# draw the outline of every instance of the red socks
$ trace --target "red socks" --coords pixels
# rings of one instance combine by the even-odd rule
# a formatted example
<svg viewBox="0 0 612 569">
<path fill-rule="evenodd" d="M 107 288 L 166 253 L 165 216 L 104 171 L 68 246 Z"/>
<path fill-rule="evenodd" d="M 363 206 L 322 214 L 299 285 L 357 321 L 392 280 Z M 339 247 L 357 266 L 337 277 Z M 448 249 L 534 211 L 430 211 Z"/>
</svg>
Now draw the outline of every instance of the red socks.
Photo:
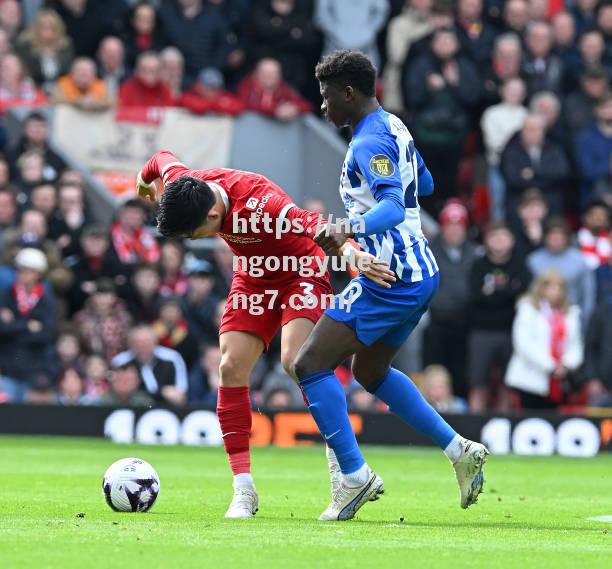
<svg viewBox="0 0 612 569">
<path fill-rule="evenodd" d="M 217 412 L 223 436 L 225 450 L 228 455 L 231 468 L 234 475 L 246 473 L 250 473 L 250 456 L 249 443 L 252 421 L 250 396 L 248 387 L 219 387 L 218 392 Z"/>
</svg>

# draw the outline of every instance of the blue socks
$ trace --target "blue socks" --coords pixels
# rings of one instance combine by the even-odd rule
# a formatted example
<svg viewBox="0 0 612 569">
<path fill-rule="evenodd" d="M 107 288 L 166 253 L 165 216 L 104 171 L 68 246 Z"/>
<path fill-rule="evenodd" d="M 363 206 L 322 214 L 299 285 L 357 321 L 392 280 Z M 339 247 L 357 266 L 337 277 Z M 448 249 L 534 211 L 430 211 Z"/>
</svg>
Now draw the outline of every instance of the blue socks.
<svg viewBox="0 0 612 569">
<path fill-rule="evenodd" d="M 370 387 L 368 391 L 387 404 L 391 412 L 397 415 L 409 425 L 419 432 L 430 437 L 444 450 L 457 434 L 425 399 L 410 378 L 395 368 L 390 368 L 386 375 L 379 381 Z"/>
<path fill-rule="evenodd" d="M 309 375 L 300 380 L 300 385 L 309 403 L 309 410 L 328 446 L 334 451 L 343 474 L 351 474 L 359 470 L 365 463 L 359 448 L 349 420 L 344 389 L 333 372 L 328 370 Z M 391 412 L 397 415 L 418 432 L 428 436 L 438 444 L 442 449 L 446 449 L 457 434 L 435 410 L 427 402 L 410 378 L 392 367 L 382 379 L 370 387 L 369 391 L 388 405 Z"/>
<path fill-rule="evenodd" d="M 300 385 L 308 401 L 309 410 L 328 446 L 332 448 L 338 460 L 342 473 L 346 475 L 353 473 L 360 469 L 365 463 L 364 459 L 359 448 L 349 420 L 345 391 L 333 371 L 327 370 L 308 375 L 300 380 Z"/>
</svg>

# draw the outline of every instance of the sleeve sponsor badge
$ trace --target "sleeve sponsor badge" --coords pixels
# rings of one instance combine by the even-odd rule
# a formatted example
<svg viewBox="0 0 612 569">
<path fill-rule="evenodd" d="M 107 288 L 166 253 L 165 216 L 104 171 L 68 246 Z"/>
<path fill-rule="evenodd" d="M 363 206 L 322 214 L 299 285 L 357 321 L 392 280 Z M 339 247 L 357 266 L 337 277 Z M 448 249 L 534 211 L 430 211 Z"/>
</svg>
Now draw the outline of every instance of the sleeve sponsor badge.
<svg viewBox="0 0 612 569">
<path fill-rule="evenodd" d="M 392 176 L 395 172 L 395 166 L 389 157 L 383 154 L 377 154 L 372 157 L 369 163 L 369 167 L 371 172 L 379 176 L 388 177 Z"/>
</svg>

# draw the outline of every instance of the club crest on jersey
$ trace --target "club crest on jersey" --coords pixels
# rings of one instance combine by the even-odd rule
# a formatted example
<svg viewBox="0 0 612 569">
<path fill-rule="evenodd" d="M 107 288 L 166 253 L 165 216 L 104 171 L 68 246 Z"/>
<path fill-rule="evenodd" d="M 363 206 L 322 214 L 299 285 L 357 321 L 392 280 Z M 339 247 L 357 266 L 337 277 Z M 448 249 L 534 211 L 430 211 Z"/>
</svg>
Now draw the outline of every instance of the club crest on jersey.
<svg viewBox="0 0 612 569">
<path fill-rule="evenodd" d="M 372 157 L 369 164 L 370 169 L 374 174 L 385 177 L 388 177 L 393 175 L 395 171 L 395 167 L 389 157 L 383 154 L 377 154 Z"/>
<path fill-rule="evenodd" d="M 246 203 L 246 208 L 253 210 L 255 210 L 257 207 L 259 200 L 256 198 L 252 197 L 248 199 Z"/>
</svg>

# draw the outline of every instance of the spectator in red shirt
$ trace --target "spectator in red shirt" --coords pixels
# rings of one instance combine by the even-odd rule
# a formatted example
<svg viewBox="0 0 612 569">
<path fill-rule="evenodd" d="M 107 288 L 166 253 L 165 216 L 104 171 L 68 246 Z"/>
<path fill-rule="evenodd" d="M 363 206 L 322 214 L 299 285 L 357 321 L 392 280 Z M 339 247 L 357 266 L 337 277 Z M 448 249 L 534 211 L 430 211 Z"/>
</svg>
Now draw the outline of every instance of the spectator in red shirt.
<svg viewBox="0 0 612 569">
<path fill-rule="evenodd" d="M 254 71 L 242 80 L 238 88 L 238 95 L 245 104 L 246 108 L 275 118 L 282 121 L 289 121 L 297 118 L 300 114 L 312 112 L 312 106 L 288 85 L 283 79 L 279 62 L 271 58 L 263 58 L 257 65 Z"/>
<path fill-rule="evenodd" d="M 3 114 L 8 108 L 18 106 L 38 106 L 45 105 L 47 101 L 46 96 L 41 91 L 36 88 L 30 78 L 25 75 L 22 63 L 16 55 L 9 53 L 4 56 L 0 61 L 0 114 Z"/>
<path fill-rule="evenodd" d="M 234 115 L 241 113 L 245 108 L 245 104 L 237 97 L 224 89 L 223 74 L 215 68 L 207 68 L 200 72 L 197 82 L 187 91 L 181 96 L 181 106 L 196 114 L 215 113 Z"/>
<path fill-rule="evenodd" d="M 160 256 L 160 251 L 158 243 L 145 226 L 146 212 L 142 203 L 137 200 L 127 200 L 118 212 L 117 221 L 112 225 L 111 234 L 113 246 L 121 263 L 130 265 L 134 265 L 142 262 L 147 263 L 158 263 Z"/>
<path fill-rule="evenodd" d="M 122 83 L 119 92 L 119 107 L 139 107 L 143 108 L 160 107 L 167 107 L 173 105 L 173 96 L 169 87 L 162 81 L 160 76 L 161 62 L 159 56 L 153 52 L 144 52 L 138 56 L 135 71 L 133 76 Z"/>
</svg>

